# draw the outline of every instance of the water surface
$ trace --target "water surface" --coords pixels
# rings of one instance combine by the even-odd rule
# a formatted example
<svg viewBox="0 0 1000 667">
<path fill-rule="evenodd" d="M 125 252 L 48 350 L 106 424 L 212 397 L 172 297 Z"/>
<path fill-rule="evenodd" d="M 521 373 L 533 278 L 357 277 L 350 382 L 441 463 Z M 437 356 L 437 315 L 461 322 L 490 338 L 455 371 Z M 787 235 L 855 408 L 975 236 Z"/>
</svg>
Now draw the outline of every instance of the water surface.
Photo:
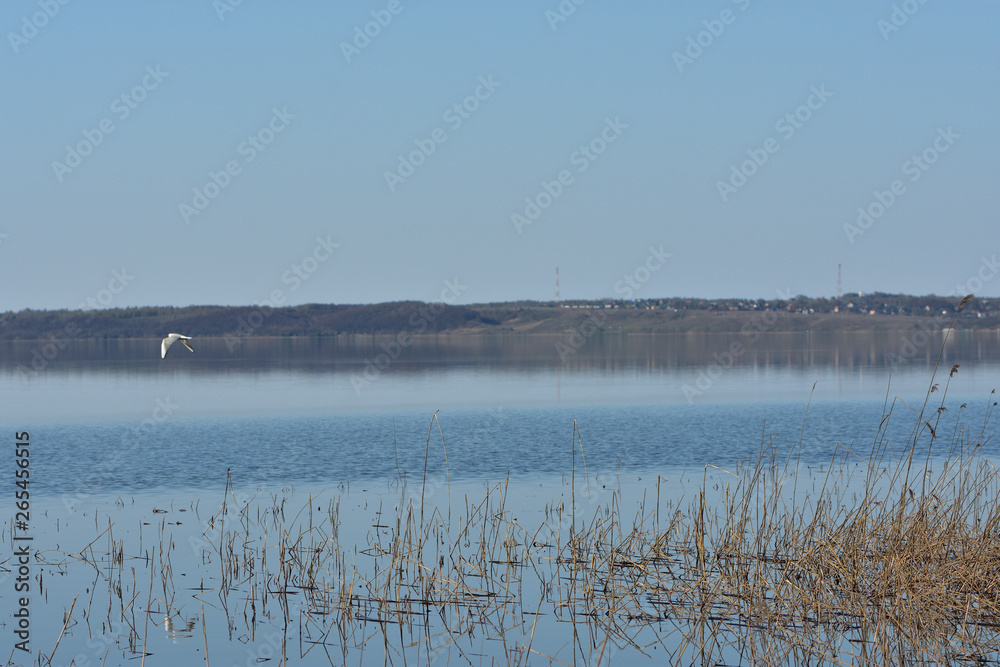
<svg viewBox="0 0 1000 667">
<path fill-rule="evenodd" d="M 38 458 L 38 493 L 216 487 L 228 471 L 246 484 L 339 482 L 407 474 L 422 469 L 431 418 L 438 413 L 428 466 L 468 479 L 500 475 L 551 474 L 566 471 L 575 420 L 589 465 L 601 470 L 730 464 L 752 455 L 770 438 L 789 448 L 801 441 L 807 460 L 826 460 L 838 447 L 869 448 L 884 411 L 893 411 L 893 437 L 903 445 L 924 401 L 940 353 L 932 411 L 948 391 L 944 425 L 981 423 L 1000 374 L 998 332 L 956 332 L 942 348 L 940 334 L 826 332 L 813 334 L 713 334 L 598 336 L 574 348 L 568 336 L 427 336 L 401 347 L 393 337 L 247 338 L 235 346 L 221 339 L 195 339 L 195 354 L 176 346 L 161 360 L 157 340 L 72 340 L 53 356 L 43 341 L 0 344 L 0 398 L 11 427 L 29 431 L 46 453 Z"/>
<path fill-rule="evenodd" d="M 220 571 L 218 512 L 225 498 L 263 523 L 240 538 L 251 556 L 276 564 L 275 539 L 262 527 L 276 505 L 296 511 L 294 521 L 330 521 L 332 506 L 340 523 L 328 538 L 361 563 L 376 554 L 371 545 L 390 536 L 395 522 L 427 509 L 430 527 L 451 526 L 495 484 L 504 484 L 503 520 L 532 529 L 573 505 L 586 522 L 605 516 L 608 502 L 627 518 L 660 507 L 685 508 L 704 478 L 721 494 L 734 469 L 763 456 L 800 465 L 813 490 L 832 460 L 862 474 L 876 445 L 882 466 L 903 454 L 918 425 L 920 455 L 931 445 L 928 426 L 940 434 L 929 451 L 934 462 L 979 436 L 984 454 L 996 456 L 995 426 L 988 418 L 1000 375 L 998 332 L 958 332 L 942 347 L 941 334 L 835 333 L 600 336 L 577 342 L 567 336 L 425 336 L 404 347 L 391 337 L 289 339 L 249 338 L 232 347 L 221 339 L 194 339 L 195 354 L 176 346 L 161 360 L 158 340 L 69 340 L 62 349 L 44 341 L 0 342 L 0 403 L 8 430 L 30 433 L 32 502 L 34 647 L 50 649 L 71 617 L 60 651 L 64 664 L 135 664 L 145 644 L 150 664 L 201 664 L 206 649 L 213 664 L 254 664 L 286 653 L 294 664 L 384 664 L 388 656 L 414 662 L 515 660 L 524 656 L 535 618 L 541 619 L 535 649 L 564 662 L 641 659 L 626 641 L 575 643 L 560 603 L 534 617 L 534 591 L 509 600 L 520 626 L 507 643 L 481 629 L 453 646 L 447 626 L 471 617 L 463 606 L 449 622 L 406 616 L 406 641 L 391 619 L 356 618 L 350 635 L 338 636 L 324 611 L 304 604 L 298 592 L 285 599 L 271 580 L 230 582 Z M 664 651 L 678 650 L 676 629 L 657 621 L 640 631 Z M 348 585 L 330 574 L 331 596 Z M 555 553 L 542 550 L 539 562 L 551 563 Z M 268 597 L 272 606 L 243 613 Z M 640 603 L 655 612 L 652 597 Z"/>
</svg>

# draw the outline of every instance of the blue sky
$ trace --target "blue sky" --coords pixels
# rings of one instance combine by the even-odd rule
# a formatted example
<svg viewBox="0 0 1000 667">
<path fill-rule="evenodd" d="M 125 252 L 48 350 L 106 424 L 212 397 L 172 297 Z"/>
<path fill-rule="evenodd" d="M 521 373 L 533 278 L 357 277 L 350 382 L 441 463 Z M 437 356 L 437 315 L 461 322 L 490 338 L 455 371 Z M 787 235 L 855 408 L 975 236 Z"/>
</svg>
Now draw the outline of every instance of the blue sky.
<svg viewBox="0 0 1000 667">
<path fill-rule="evenodd" d="M 985 2 L 767 2 L 752 0 L 701 2 L 435 2 L 410 0 L 341 3 L 186 0 L 170 3 L 9 0 L 0 7 L 0 71 L 4 84 L 0 241 L 1 310 L 102 306 L 280 303 L 361 303 L 408 299 L 462 303 L 552 298 L 558 265 L 563 299 L 624 296 L 622 279 L 632 276 L 635 297 L 773 297 L 780 293 L 833 296 L 841 263 L 844 291 L 1000 295 L 997 187 L 1000 4 Z"/>
</svg>

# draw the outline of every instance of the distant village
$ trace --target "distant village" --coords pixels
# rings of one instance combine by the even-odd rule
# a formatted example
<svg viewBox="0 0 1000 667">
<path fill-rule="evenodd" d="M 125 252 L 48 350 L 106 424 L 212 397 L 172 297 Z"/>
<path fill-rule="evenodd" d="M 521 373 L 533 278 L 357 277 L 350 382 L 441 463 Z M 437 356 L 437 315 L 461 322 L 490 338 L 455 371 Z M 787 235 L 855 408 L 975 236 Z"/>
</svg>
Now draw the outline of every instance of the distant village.
<svg viewBox="0 0 1000 667">
<path fill-rule="evenodd" d="M 560 307 L 565 309 L 584 308 L 596 308 L 683 311 L 688 310 L 715 311 L 770 311 L 803 314 L 852 313 L 852 314 L 926 316 L 955 313 L 962 297 L 914 296 L 876 292 L 870 293 L 859 292 L 838 298 L 796 296 L 790 299 L 738 299 L 657 298 L 620 300 L 566 300 L 558 302 L 534 303 L 534 307 L 543 306 Z M 1000 299 L 989 299 L 972 297 L 962 309 L 961 316 L 981 318 L 1000 316 Z"/>
</svg>

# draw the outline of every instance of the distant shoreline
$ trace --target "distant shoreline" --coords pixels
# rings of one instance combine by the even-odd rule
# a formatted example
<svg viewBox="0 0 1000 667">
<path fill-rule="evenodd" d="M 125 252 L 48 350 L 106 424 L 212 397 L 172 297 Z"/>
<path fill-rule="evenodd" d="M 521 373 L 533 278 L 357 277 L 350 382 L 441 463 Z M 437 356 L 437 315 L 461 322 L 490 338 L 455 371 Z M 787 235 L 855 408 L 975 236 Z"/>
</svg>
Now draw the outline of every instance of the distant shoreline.
<svg viewBox="0 0 1000 667">
<path fill-rule="evenodd" d="M 858 296 L 844 304 L 828 300 L 812 300 L 801 297 L 786 301 L 715 300 L 650 300 L 643 302 L 576 302 L 556 305 L 533 302 L 455 306 L 439 303 L 403 302 L 363 305 L 312 304 L 281 308 L 246 306 L 143 307 L 84 311 L 19 311 L 0 314 L 0 340 L 159 338 L 171 331 L 201 337 L 222 337 L 231 342 L 251 336 L 300 337 L 351 335 L 522 335 L 662 334 L 724 332 L 750 335 L 763 332 L 940 330 L 953 325 L 957 329 L 1000 330 L 1000 313 L 989 300 L 972 299 L 957 313 L 958 300 L 939 297 L 910 297 L 874 294 L 864 304 Z"/>
</svg>

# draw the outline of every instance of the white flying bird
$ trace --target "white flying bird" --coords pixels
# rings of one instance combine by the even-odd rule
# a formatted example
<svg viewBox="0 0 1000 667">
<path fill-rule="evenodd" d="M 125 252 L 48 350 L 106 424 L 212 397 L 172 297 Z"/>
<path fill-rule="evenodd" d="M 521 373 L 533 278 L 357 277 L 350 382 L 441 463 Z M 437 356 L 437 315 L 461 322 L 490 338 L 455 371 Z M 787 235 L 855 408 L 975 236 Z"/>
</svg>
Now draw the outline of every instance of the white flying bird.
<svg viewBox="0 0 1000 667">
<path fill-rule="evenodd" d="M 195 352 L 191 345 L 187 342 L 191 337 L 175 333 L 171 333 L 161 341 L 161 358 L 165 358 L 166 355 L 169 348 L 175 341 L 180 340 L 187 349 L 193 352 Z"/>
</svg>

